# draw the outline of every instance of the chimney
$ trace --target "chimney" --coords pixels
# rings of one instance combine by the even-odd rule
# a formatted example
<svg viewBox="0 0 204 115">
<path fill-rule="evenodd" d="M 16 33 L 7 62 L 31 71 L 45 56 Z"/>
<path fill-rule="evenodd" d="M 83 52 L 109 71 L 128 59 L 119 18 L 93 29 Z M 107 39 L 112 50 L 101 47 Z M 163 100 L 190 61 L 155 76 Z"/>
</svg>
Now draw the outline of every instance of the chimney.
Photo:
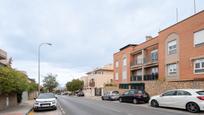
<svg viewBox="0 0 204 115">
<path fill-rule="evenodd" d="M 151 38 L 152 40 L 152 36 L 146 36 L 146 41 L 150 40 Z"/>
</svg>

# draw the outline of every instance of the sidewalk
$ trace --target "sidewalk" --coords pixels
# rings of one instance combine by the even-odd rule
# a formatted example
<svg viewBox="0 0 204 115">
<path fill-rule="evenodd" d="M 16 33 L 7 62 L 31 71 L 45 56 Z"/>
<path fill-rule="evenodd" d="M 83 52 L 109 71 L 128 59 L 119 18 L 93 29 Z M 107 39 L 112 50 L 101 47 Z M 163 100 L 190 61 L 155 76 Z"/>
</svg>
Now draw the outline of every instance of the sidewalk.
<svg viewBox="0 0 204 115">
<path fill-rule="evenodd" d="M 25 115 L 32 109 L 34 100 L 30 100 L 28 101 L 27 101 L 18 105 L 18 106 L 6 109 L 7 110 L 0 111 L 0 115 Z"/>
</svg>

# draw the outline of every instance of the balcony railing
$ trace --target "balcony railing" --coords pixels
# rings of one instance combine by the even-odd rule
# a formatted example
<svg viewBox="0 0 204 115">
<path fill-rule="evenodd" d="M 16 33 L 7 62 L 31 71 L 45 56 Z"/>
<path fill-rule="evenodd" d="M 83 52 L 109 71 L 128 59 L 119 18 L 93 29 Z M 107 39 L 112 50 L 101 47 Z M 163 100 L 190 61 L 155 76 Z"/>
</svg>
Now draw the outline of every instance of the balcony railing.
<svg viewBox="0 0 204 115">
<path fill-rule="evenodd" d="M 145 81 L 152 80 L 158 80 L 158 73 L 151 73 L 153 74 L 145 75 L 144 74 L 144 79 Z"/>
<path fill-rule="evenodd" d="M 158 59 L 146 58 L 144 60 L 144 64 L 148 64 L 157 63 L 158 61 Z"/>
<path fill-rule="evenodd" d="M 153 74 L 144 75 L 144 79 L 143 80 L 146 81 L 154 80 L 158 80 L 158 73 L 151 73 Z M 132 76 L 131 79 L 131 81 L 142 81 L 142 77 L 143 76 Z"/>
<path fill-rule="evenodd" d="M 131 81 L 142 81 L 142 76 L 132 76 L 131 79 Z"/>
<path fill-rule="evenodd" d="M 139 60 L 139 61 L 136 60 L 132 62 L 131 65 L 132 66 L 140 65 L 143 64 L 143 60 Z"/>
<path fill-rule="evenodd" d="M 149 58 L 151 59 L 147 58 L 142 59 L 145 61 L 133 61 L 131 64 L 131 66 L 133 66 L 145 64 L 151 64 L 159 62 L 158 61 L 158 59 L 153 59 Z"/>
</svg>

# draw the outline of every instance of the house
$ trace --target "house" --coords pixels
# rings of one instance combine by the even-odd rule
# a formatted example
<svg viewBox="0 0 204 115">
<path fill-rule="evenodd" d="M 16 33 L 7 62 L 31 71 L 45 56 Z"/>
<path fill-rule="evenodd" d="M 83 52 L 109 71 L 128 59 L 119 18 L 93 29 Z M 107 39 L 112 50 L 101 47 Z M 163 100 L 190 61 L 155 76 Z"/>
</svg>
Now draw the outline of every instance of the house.
<svg viewBox="0 0 204 115">
<path fill-rule="evenodd" d="M 113 82 L 113 65 L 111 64 L 107 64 L 109 65 L 105 65 L 101 67 L 95 69 L 89 72 L 87 72 L 87 76 L 84 76 L 80 78 L 83 82 L 84 80 L 84 89 L 85 95 L 92 96 L 99 96 L 103 95 L 103 89 L 106 84 L 109 84 Z"/>
</svg>

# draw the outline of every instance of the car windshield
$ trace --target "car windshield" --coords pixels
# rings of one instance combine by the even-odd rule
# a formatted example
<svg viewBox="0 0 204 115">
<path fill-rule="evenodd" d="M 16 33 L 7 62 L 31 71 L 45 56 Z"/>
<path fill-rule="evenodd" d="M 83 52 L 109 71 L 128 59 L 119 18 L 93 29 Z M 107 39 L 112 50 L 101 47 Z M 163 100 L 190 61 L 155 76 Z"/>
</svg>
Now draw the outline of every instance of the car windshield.
<svg viewBox="0 0 204 115">
<path fill-rule="evenodd" d="M 55 98 L 54 94 L 40 94 L 38 97 L 38 99 L 42 99 Z"/>
<path fill-rule="evenodd" d="M 119 94 L 119 92 L 118 91 L 114 91 L 111 93 L 115 94 Z"/>
<path fill-rule="evenodd" d="M 197 94 L 202 95 L 204 95 L 204 91 L 198 91 Z"/>
</svg>

